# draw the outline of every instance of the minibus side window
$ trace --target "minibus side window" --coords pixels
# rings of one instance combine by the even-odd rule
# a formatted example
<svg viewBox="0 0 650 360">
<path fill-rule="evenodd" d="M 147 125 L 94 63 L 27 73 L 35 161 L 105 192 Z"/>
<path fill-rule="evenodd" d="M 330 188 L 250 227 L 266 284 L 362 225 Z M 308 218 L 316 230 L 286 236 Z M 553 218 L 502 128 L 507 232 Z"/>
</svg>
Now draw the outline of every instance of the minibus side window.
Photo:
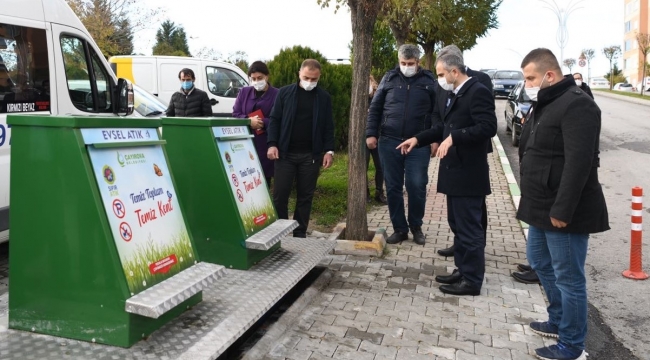
<svg viewBox="0 0 650 360">
<path fill-rule="evenodd" d="M 74 106 L 80 110 L 88 112 L 110 112 L 111 108 L 111 82 L 106 70 L 101 64 L 97 55 L 89 45 L 84 41 L 76 37 L 64 34 L 61 38 L 61 45 L 66 78 L 70 97 Z"/>
<path fill-rule="evenodd" d="M 0 113 L 17 113 L 41 111 L 50 111 L 49 63 L 45 30 L 0 23 Z"/>
</svg>

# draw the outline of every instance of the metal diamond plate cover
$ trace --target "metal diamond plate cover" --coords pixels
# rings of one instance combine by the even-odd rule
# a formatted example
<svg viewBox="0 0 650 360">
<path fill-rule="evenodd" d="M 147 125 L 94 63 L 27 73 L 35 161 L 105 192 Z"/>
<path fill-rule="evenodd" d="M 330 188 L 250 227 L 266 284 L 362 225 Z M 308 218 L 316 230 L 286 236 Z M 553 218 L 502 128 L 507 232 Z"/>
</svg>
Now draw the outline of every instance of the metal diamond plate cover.
<svg viewBox="0 0 650 360">
<path fill-rule="evenodd" d="M 268 250 L 276 244 L 293 230 L 298 227 L 298 222 L 294 220 L 280 219 L 273 223 L 247 239 L 245 241 L 247 249 L 262 250 Z"/>
<path fill-rule="evenodd" d="M 60 338 L 51 336 L 7 329 L 8 319 L 6 315 L 0 315 L 0 360 L 60 359 L 85 360 L 89 359 L 98 360 L 118 359 L 123 360 L 168 360 L 177 359 L 190 360 L 215 359 L 258 320 L 285 294 L 314 267 L 320 262 L 323 256 L 334 248 L 337 242 L 310 238 L 298 238 L 288 237 L 283 240 L 281 248 L 247 271 L 226 269 L 224 277 L 203 290 L 203 301 L 184 313 L 129 349 Z"/>
<path fill-rule="evenodd" d="M 224 276 L 226 270 L 223 266 L 204 262 L 200 262 L 187 269 L 156 285 L 137 294 L 126 301 L 125 308 L 127 312 L 136 314 L 152 318 L 157 318 L 197 293 Z"/>
</svg>

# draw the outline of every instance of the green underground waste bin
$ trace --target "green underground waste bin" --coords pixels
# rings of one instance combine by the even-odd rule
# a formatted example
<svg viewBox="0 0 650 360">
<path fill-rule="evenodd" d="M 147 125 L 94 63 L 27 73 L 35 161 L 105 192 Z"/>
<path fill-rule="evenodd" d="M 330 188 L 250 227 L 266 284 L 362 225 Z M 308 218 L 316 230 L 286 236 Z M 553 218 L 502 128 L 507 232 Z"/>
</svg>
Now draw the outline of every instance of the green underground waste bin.
<svg viewBox="0 0 650 360">
<path fill-rule="evenodd" d="M 248 269 L 280 247 L 280 240 L 298 226 L 294 220 L 279 220 L 269 193 L 265 178 L 252 139 L 247 120 L 228 118 L 163 118 L 162 136 L 167 142 L 166 148 L 170 163 L 175 172 L 178 189 L 201 260 L 239 269 Z"/>
<path fill-rule="evenodd" d="M 200 262 L 183 214 L 166 157 L 163 140 L 159 137 L 160 120 L 10 115 L 7 122 L 12 125 L 10 192 L 11 199 L 10 238 L 11 281 L 9 287 L 9 328 L 125 347 L 129 347 L 200 301 L 205 280 L 214 281 L 224 274 L 224 267 Z"/>
</svg>

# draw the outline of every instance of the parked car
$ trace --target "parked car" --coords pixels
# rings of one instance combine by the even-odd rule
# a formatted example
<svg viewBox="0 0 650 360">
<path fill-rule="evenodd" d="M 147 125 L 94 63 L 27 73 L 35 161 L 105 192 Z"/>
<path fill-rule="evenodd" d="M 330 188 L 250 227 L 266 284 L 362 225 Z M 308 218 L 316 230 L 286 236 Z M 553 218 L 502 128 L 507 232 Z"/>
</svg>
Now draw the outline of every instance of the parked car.
<svg viewBox="0 0 650 360">
<path fill-rule="evenodd" d="M 614 85 L 613 90 L 624 92 L 635 92 L 636 90 L 636 88 L 630 84 L 628 83 L 618 83 Z"/>
<path fill-rule="evenodd" d="M 522 129 L 527 115 L 533 103 L 524 90 L 525 81 L 519 81 L 507 97 L 508 101 L 504 112 L 506 124 L 506 130 L 511 133 L 511 141 L 513 146 L 518 146 Z"/>
<path fill-rule="evenodd" d="M 589 83 L 589 87 L 593 89 L 596 88 L 609 88 L 610 84 L 608 80 L 602 77 L 595 77 L 590 79 Z"/>
<path fill-rule="evenodd" d="M 485 73 L 491 78 L 492 78 L 492 77 L 497 70 L 498 69 L 481 69 L 479 70 Z"/>
<path fill-rule="evenodd" d="M 523 73 L 518 70 L 499 70 L 494 73 L 492 77 L 493 87 L 493 94 L 495 98 L 498 96 L 508 96 L 518 83 L 519 81 L 524 80 Z"/>
</svg>

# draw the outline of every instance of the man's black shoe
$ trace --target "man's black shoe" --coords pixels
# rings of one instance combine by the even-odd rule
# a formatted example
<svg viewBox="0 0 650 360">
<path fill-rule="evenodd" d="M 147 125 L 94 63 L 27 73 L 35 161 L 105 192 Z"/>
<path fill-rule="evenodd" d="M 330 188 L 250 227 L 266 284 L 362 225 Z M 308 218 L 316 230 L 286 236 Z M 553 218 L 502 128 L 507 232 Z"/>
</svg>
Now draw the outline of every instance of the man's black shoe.
<svg viewBox="0 0 650 360">
<path fill-rule="evenodd" d="M 532 271 L 533 270 L 531 266 L 529 265 L 516 263 L 517 269 L 522 272 Z"/>
<path fill-rule="evenodd" d="M 453 284 L 459 282 L 462 278 L 462 276 L 458 270 L 459 269 L 454 269 L 451 275 L 439 275 L 435 277 L 435 281 L 439 283 L 448 284 Z"/>
<path fill-rule="evenodd" d="M 452 245 L 451 247 L 443 249 L 437 251 L 438 254 L 442 256 L 449 257 L 454 255 L 454 246 Z"/>
<path fill-rule="evenodd" d="M 464 295 L 469 295 L 476 296 L 480 295 L 480 288 L 473 285 L 468 282 L 464 278 L 460 281 L 453 284 L 446 285 L 442 285 L 439 287 L 440 291 L 447 294 L 463 296 Z"/>
<path fill-rule="evenodd" d="M 397 231 L 390 236 L 386 239 L 386 243 L 391 244 L 395 244 L 408 239 L 408 233 L 404 233 Z"/>
<path fill-rule="evenodd" d="M 516 280 L 516 281 L 528 284 L 539 284 L 540 282 L 539 278 L 538 277 L 534 271 L 526 271 L 524 272 L 515 272 L 510 275 Z"/>
<path fill-rule="evenodd" d="M 417 226 L 419 227 L 411 227 L 411 232 L 413 235 L 413 240 L 416 244 L 420 245 L 424 245 L 425 243 L 425 238 L 426 238 L 421 229 L 421 227 Z"/>
</svg>

